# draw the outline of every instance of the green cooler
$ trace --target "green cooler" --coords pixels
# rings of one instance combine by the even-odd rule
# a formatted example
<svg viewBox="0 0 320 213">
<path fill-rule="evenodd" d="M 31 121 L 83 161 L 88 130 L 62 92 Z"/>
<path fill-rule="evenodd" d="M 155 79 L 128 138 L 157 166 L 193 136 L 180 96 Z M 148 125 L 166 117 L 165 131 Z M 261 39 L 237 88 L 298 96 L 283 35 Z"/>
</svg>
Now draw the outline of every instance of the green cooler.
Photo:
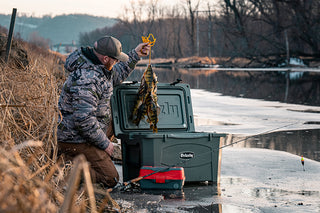
<svg viewBox="0 0 320 213">
<path fill-rule="evenodd" d="M 219 182 L 221 153 L 219 149 L 220 141 L 226 134 L 221 134 L 202 132 L 195 132 L 190 90 L 189 84 L 178 84 L 174 85 L 161 83 L 158 83 L 157 88 L 158 103 L 161 109 L 160 112 L 158 125 L 158 133 L 153 133 L 145 119 L 141 120 L 139 126 L 133 124 L 130 118 L 137 96 L 138 89 L 140 85 L 137 83 L 124 83 L 119 86 L 115 87 L 111 102 L 112 106 L 114 127 L 115 134 L 117 138 L 121 139 L 123 172 L 123 181 L 127 181 L 139 176 L 140 168 L 144 166 L 154 166 L 183 167 L 185 172 L 186 182 L 199 182 L 204 181 Z"/>
</svg>

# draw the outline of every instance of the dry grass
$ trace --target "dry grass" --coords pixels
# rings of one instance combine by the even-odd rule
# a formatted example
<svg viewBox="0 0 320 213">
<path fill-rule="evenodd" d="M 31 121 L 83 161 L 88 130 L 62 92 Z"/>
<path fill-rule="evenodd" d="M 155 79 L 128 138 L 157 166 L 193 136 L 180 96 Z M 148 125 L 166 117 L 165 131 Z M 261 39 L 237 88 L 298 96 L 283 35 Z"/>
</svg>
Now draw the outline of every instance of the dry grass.
<svg viewBox="0 0 320 213">
<path fill-rule="evenodd" d="M 211 65 L 219 63 L 216 61 L 220 59 L 218 59 L 213 57 L 203 57 L 191 56 L 193 57 L 179 58 L 157 58 L 151 59 L 151 64 L 155 64 L 168 63 L 175 64 L 175 66 L 183 66 L 195 64 L 207 64 Z M 140 64 L 149 64 L 149 59 L 141 59 L 143 60 L 139 61 Z"/>
<path fill-rule="evenodd" d="M 27 51 L 29 66 L 17 66 L 18 58 L 12 58 L 9 64 L 0 63 L 0 188 L 0 212 L 96 212 L 98 208 L 93 197 L 93 189 L 86 161 L 82 160 L 76 165 L 68 165 L 61 159 L 57 159 L 57 142 L 56 133 L 58 116 L 60 116 L 57 106 L 60 89 L 65 79 L 62 60 L 59 56 L 26 44 L 21 45 Z M 84 189 L 83 191 L 78 180 L 84 177 Z M 75 173 L 73 167 L 84 171 Z M 100 207 L 99 212 L 105 212 L 104 207 Z M 111 197 L 107 192 L 105 197 Z"/>
</svg>

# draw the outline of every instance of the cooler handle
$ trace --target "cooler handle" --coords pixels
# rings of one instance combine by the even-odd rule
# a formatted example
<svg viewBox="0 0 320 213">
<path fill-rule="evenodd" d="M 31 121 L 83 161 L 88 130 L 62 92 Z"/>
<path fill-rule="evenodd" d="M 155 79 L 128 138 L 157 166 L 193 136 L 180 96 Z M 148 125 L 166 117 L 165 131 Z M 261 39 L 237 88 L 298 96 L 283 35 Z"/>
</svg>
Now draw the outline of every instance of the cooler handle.
<svg viewBox="0 0 320 213">
<path fill-rule="evenodd" d="M 196 139 L 206 137 L 208 137 L 208 140 L 211 141 L 213 137 L 212 138 L 212 134 L 208 133 L 207 135 L 194 133 L 195 134 L 178 134 L 180 135 L 174 134 L 167 134 L 167 138 L 166 136 L 165 138 L 183 139 Z"/>
</svg>

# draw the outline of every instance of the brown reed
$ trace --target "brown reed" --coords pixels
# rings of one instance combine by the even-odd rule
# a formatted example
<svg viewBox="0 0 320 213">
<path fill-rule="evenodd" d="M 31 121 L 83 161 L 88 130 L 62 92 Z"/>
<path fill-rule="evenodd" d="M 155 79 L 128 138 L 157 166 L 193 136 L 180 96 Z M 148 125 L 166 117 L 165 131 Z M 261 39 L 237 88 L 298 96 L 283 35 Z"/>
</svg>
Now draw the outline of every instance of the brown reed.
<svg viewBox="0 0 320 213">
<path fill-rule="evenodd" d="M 60 114 L 57 106 L 60 89 L 65 79 L 63 65 L 61 56 L 39 48 L 22 43 L 22 47 L 28 52 L 28 66 L 16 66 L 18 58 L 14 58 L 14 63 L 5 64 L 0 62 L 0 212 L 71 212 L 68 207 L 72 206 L 72 212 L 105 212 L 103 209 L 98 209 L 94 198 L 91 180 L 88 175 L 88 166 L 83 158 L 77 165 L 64 162 L 62 158 L 57 158 L 57 141 L 56 134 L 58 117 Z M 81 190 L 79 181 L 72 181 L 73 178 L 79 180 L 82 176 L 85 180 L 85 191 Z M 69 171 L 74 167 L 83 169 L 83 173 Z M 106 192 L 106 196 L 109 200 L 110 195 Z"/>
</svg>

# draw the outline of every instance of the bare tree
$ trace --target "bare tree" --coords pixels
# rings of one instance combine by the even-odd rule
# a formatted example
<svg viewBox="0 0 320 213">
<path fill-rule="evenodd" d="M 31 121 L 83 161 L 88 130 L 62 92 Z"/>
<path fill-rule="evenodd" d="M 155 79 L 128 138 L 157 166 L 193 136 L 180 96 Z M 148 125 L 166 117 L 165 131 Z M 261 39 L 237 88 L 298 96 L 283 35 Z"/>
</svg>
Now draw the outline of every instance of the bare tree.
<svg viewBox="0 0 320 213">
<path fill-rule="evenodd" d="M 183 39 L 184 41 L 183 29 L 184 23 L 183 25 L 182 12 L 177 5 L 172 7 L 173 8 L 168 8 L 164 9 L 164 14 L 165 19 L 163 20 L 161 29 L 163 29 L 163 26 L 167 26 L 165 31 L 161 30 L 162 33 L 161 36 L 164 36 L 165 43 L 164 56 L 167 57 L 175 57 L 179 58 L 183 56 L 184 55 L 183 50 Z"/>
<path fill-rule="evenodd" d="M 320 1 L 316 0 L 220 0 L 217 4 L 207 3 L 207 11 L 200 10 L 200 0 L 180 0 L 184 4 L 171 7 L 161 7 L 157 0 L 143 1 L 139 0 L 125 10 L 124 15 L 114 27 L 110 28 L 98 29 L 92 32 L 82 34 L 82 41 L 90 41 L 99 35 L 108 33 L 118 37 L 123 42 L 124 50 L 135 45 L 141 41 L 141 36 L 153 33 L 157 40 L 156 48 L 152 48 L 152 55 L 156 57 L 184 57 L 195 55 L 197 47 L 197 20 L 199 24 L 200 56 L 212 55 L 230 57 L 245 57 L 252 60 L 247 66 L 254 61 L 263 62 L 268 66 L 278 65 L 285 58 L 286 46 L 284 32 L 287 32 L 291 56 L 312 56 L 320 59 Z"/>
<path fill-rule="evenodd" d="M 185 16 L 186 30 L 189 36 L 191 42 L 191 46 L 192 50 L 196 50 L 196 20 L 197 12 L 199 8 L 200 0 L 194 1 L 196 2 L 194 5 L 192 0 L 185 0 L 186 8 Z M 193 54 L 192 52 L 189 54 Z"/>
<path fill-rule="evenodd" d="M 315 54 L 320 57 L 320 42 L 319 44 L 320 36 L 320 2 L 317 0 L 294 0 L 286 3 L 286 5 L 290 7 L 292 12 L 292 34 L 297 38 L 301 40 L 306 46 L 301 46 L 295 51 L 300 55 L 311 55 Z"/>
<path fill-rule="evenodd" d="M 267 42 L 271 46 L 273 47 L 273 52 L 280 54 L 285 51 L 284 31 L 287 31 L 290 43 L 292 43 L 290 53 L 297 55 L 316 55 L 319 53 L 320 25 L 320 2 L 315 0 L 295 0 L 291 1 L 271 0 L 248 0 L 253 4 L 260 15 L 256 15 L 255 18 L 263 23 L 264 29 L 269 29 L 271 32 L 262 34 L 259 37 Z"/>
</svg>

